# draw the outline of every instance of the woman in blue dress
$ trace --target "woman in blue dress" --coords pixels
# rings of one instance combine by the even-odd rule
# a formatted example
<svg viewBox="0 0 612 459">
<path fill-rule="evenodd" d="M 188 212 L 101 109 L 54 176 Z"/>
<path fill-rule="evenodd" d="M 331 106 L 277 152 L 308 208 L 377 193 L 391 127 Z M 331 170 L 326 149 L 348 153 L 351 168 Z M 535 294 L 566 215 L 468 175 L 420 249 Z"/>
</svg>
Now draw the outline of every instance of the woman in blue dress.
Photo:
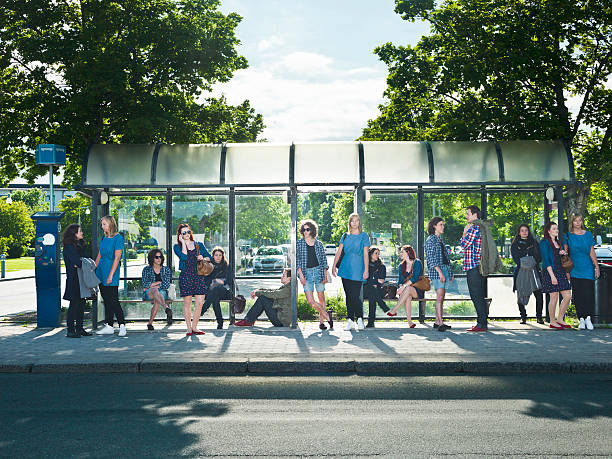
<svg viewBox="0 0 612 459">
<path fill-rule="evenodd" d="M 347 324 L 344 330 L 355 330 L 355 322 L 358 330 L 364 330 L 362 292 L 363 282 L 369 278 L 369 255 L 370 239 L 367 233 L 362 231 L 361 217 L 356 213 L 349 215 L 348 226 L 348 232 L 342 236 L 332 267 L 332 275 L 341 277 L 346 298 L 347 308 Z M 344 252 L 343 257 L 338 268 L 339 257 Z"/>
<path fill-rule="evenodd" d="M 118 299 L 118 289 L 120 277 L 120 273 L 119 269 L 124 243 L 122 235 L 118 233 L 116 221 L 113 216 L 105 216 L 101 218 L 101 225 L 104 235 L 100 243 L 99 252 L 95 261 L 96 267 L 96 274 L 101 281 L 100 290 L 104 302 L 105 314 L 105 324 L 103 328 L 96 333 L 100 335 L 109 335 L 114 333 L 113 322 L 115 316 L 119 325 L 119 336 L 127 336 L 124 313 Z"/>
<path fill-rule="evenodd" d="M 179 276 L 179 290 L 184 303 L 183 308 L 185 321 L 187 330 L 186 336 L 205 334 L 197 328 L 201 314 L 202 308 L 208 288 L 205 276 L 198 275 L 197 270 L 197 261 L 204 260 L 210 261 L 211 256 L 203 243 L 194 241 L 193 232 L 188 224 L 183 223 L 179 225 L 177 232 L 177 244 L 172 248 L 179 259 L 179 269 L 181 272 Z M 195 306 L 192 319 L 191 312 L 191 308 L 192 300 L 195 295 Z"/>
</svg>

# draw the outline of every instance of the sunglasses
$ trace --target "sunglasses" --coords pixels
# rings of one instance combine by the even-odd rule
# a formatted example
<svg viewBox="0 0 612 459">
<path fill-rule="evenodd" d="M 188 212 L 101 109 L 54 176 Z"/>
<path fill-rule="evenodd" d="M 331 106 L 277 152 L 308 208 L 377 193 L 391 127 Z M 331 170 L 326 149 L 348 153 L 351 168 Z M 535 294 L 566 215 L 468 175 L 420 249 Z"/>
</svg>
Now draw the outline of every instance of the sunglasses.
<svg viewBox="0 0 612 459">
<path fill-rule="evenodd" d="M 311 230 L 311 228 L 305 228 L 304 227 L 303 232 L 310 232 Z"/>
<path fill-rule="evenodd" d="M 183 235 L 191 234 L 191 231 L 189 230 L 185 231 L 183 231 L 182 230 L 181 235 Z"/>
<path fill-rule="evenodd" d="M 161 259 L 164 258 L 160 255 L 157 255 L 153 258 L 157 259 Z"/>
</svg>

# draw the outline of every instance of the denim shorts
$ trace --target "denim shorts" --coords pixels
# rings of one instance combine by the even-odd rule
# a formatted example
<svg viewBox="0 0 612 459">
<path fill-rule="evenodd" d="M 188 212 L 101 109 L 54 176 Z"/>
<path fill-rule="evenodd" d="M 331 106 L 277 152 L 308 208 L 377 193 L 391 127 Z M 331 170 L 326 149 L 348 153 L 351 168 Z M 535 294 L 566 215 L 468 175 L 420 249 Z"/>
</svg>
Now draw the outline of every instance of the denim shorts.
<svg viewBox="0 0 612 459">
<path fill-rule="evenodd" d="M 166 289 L 158 289 L 158 292 L 163 296 L 164 300 L 167 300 L 168 298 L 168 293 Z M 152 299 L 148 297 L 147 293 L 148 289 L 144 291 L 142 297 L 143 301 L 152 301 Z"/>
<path fill-rule="evenodd" d="M 325 292 L 325 284 L 322 282 L 316 282 L 317 276 L 318 276 L 319 268 L 315 267 L 316 268 L 306 268 L 304 271 L 304 276 L 306 279 L 306 283 L 304 286 L 304 292 L 313 292 L 315 288 L 317 292 Z"/>
<path fill-rule="evenodd" d="M 442 282 L 439 278 L 437 279 L 432 279 L 432 287 L 434 291 L 435 291 L 442 288 L 443 289 L 447 290 L 449 286 L 451 278 L 451 274 L 450 267 L 447 265 L 441 265 L 440 268 L 445 277 L 446 281 L 447 282 Z"/>
</svg>

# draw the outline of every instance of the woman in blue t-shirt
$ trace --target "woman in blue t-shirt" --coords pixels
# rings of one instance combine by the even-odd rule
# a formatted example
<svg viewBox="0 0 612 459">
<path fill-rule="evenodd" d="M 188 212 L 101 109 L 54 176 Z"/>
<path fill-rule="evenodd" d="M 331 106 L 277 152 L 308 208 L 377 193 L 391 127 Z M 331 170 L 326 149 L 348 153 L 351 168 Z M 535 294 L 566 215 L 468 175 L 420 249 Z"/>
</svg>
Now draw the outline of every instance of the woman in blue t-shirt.
<svg viewBox="0 0 612 459">
<path fill-rule="evenodd" d="M 570 277 L 572 292 L 577 315 L 580 321 L 578 328 L 583 329 L 593 330 L 593 325 L 591 320 L 594 310 L 594 283 L 600 274 L 599 267 L 594 249 L 595 242 L 592 233 L 586 230 L 583 223 L 583 217 L 579 215 L 573 214 L 570 218 L 570 229 L 565 240 L 565 248 L 568 252 L 574 264 Z"/>
<path fill-rule="evenodd" d="M 119 269 L 124 243 L 122 235 L 118 233 L 115 219 L 111 216 L 105 216 L 101 218 L 101 225 L 104 235 L 100 243 L 99 252 L 95 261 L 96 267 L 96 274 L 101 281 L 100 286 L 100 291 L 104 302 L 105 314 L 105 324 L 103 328 L 96 333 L 100 335 L 114 334 L 113 324 L 115 316 L 119 325 L 119 336 L 126 336 L 125 318 L 124 313 L 118 299 L 118 289 L 120 277 L 120 273 Z"/>
<path fill-rule="evenodd" d="M 423 262 L 417 258 L 416 253 L 412 246 L 408 245 L 403 245 L 398 253 L 401 260 L 398 276 L 398 281 L 399 287 L 397 291 L 399 297 L 396 306 L 386 314 L 390 316 L 396 316 L 399 308 L 403 305 L 405 309 L 407 319 L 409 324 L 409 328 L 413 328 L 417 325 L 411 321 L 412 310 L 412 300 L 418 298 L 424 297 L 424 292 L 416 287 L 412 286 L 423 274 Z"/>
<path fill-rule="evenodd" d="M 365 329 L 363 322 L 363 306 L 361 295 L 364 280 L 369 278 L 369 253 L 370 239 L 367 233 L 362 231 L 361 217 L 356 213 L 349 215 L 348 226 L 348 232 L 342 236 L 332 267 L 332 275 L 341 277 L 346 298 L 347 308 L 347 325 L 344 330 L 355 330 L 355 317 L 357 320 L 357 330 Z M 338 268 L 338 264 L 341 252 L 344 254 Z"/>
</svg>

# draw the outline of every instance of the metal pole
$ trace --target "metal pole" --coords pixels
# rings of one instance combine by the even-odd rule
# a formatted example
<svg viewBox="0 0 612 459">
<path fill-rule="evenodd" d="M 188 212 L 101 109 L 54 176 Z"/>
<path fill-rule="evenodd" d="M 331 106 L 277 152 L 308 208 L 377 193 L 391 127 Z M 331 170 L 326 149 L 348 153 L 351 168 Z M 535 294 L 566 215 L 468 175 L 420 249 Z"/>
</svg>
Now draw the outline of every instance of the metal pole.
<svg viewBox="0 0 612 459">
<path fill-rule="evenodd" d="M 291 328 L 297 328 L 297 299 L 298 295 L 297 272 L 296 250 L 297 236 L 297 187 L 292 186 L 290 190 L 291 222 L 291 228 L 290 232 L 291 238 L 291 250 L 290 254 L 291 260 L 291 287 L 292 321 Z"/>
<path fill-rule="evenodd" d="M 425 218 L 424 213 L 424 193 L 423 188 L 419 185 L 417 193 L 417 252 L 419 259 L 424 260 L 424 246 L 425 242 L 424 233 L 424 222 Z M 425 307 L 426 305 L 424 301 L 419 301 L 419 322 L 424 323 L 426 314 Z"/>
<path fill-rule="evenodd" d="M 5 262 L 6 256 L 7 255 L 4 254 L 0 255 L 1 273 L 1 278 L 5 278 Z"/>
<path fill-rule="evenodd" d="M 53 212 L 55 211 L 54 193 L 53 178 L 53 166 L 49 164 L 49 171 L 50 191 L 50 211 Z"/>
<path fill-rule="evenodd" d="M 92 250 L 91 255 L 94 260 L 97 256 L 99 248 L 98 231 L 98 214 L 99 192 L 96 190 L 92 190 L 92 203 L 91 207 L 92 211 L 92 237 L 91 244 Z M 92 325 L 92 329 L 95 330 L 97 329 L 98 318 L 98 301 L 97 296 L 92 302 L 92 310 L 91 315 Z"/>
<path fill-rule="evenodd" d="M 78 210 L 78 225 L 81 226 L 81 222 L 80 211 L 81 207 L 79 205 Z"/>
<path fill-rule="evenodd" d="M 231 286 L 232 296 L 236 294 L 237 281 L 236 276 L 236 246 L 235 223 L 235 211 L 236 197 L 234 188 L 230 187 L 228 199 L 228 242 L 229 256 L 232 280 Z M 229 313 L 229 321 L 230 325 L 235 324 L 235 315 L 230 302 Z"/>
</svg>

